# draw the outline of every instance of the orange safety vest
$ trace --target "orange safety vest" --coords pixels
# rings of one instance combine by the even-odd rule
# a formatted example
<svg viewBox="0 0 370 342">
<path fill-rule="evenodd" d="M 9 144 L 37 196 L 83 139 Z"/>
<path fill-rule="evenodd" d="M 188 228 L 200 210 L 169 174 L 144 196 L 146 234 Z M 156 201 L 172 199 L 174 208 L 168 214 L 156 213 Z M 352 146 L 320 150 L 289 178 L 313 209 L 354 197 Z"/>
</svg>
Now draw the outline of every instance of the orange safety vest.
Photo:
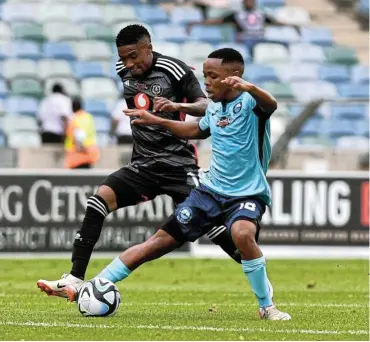
<svg viewBox="0 0 370 342">
<path fill-rule="evenodd" d="M 74 168 L 83 164 L 95 164 L 100 158 L 100 153 L 96 141 L 96 134 L 93 116 L 89 113 L 80 109 L 72 117 L 68 124 L 65 142 L 65 168 Z M 79 151 L 75 140 L 75 135 L 77 131 L 81 131 L 84 135 L 82 145 L 86 151 Z"/>
</svg>

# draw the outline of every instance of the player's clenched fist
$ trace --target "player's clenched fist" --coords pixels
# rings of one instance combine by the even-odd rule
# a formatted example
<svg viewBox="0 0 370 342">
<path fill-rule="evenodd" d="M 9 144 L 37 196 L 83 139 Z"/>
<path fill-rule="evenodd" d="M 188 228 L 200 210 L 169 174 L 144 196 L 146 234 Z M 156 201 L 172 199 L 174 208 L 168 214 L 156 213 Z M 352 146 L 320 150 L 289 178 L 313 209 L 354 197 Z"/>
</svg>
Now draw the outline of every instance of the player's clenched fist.
<svg viewBox="0 0 370 342">
<path fill-rule="evenodd" d="M 169 99 L 161 97 L 156 97 L 154 98 L 153 111 L 156 112 L 164 111 L 169 112 L 174 112 L 179 111 L 179 104 L 171 101 Z"/>
<path fill-rule="evenodd" d="M 160 123 L 161 119 L 161 118 L 154 115 L 148 112 L 148 111 L 136 109 L 124 109 L 123 112 L 126 116 L 132 117 L 136 118 L 130 122 L 133 124 L 148 125 L 156 125 Z"/>
<path fill-rule="evenodd" d="M 229 77 L 228 77 L 222 81 L 221 82 L 235 89 L 242 91 L 248 92 L 254 89 L 255 87 L 255 85 L 246 81 L 239 77 L 235 76 L 231 76 Z"/>
</svg>

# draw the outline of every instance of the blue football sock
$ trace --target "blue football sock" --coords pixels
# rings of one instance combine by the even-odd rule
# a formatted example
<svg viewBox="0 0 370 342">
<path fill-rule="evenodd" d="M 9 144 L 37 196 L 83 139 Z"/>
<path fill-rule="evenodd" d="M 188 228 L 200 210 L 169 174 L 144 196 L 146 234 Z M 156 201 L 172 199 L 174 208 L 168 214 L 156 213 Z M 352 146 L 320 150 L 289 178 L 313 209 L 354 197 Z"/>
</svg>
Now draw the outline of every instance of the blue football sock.
<svg viewBox="0 0 370 342">
<path fill-rule="evenodd" d="M 266 270 L 266 262 L 263 256 L 257 259 L 249 260 L 242 260 L 242 267 L 256 296 L 260 307 L 267 307 L 273 305 L 272 299 L 269 292 L 269 285 Z"/>
<path fill-rule="evenodd" d="M 129 276 L 131 272 L 119 258 L 120 257 L 116 257 L 108 266 L 99 273 L 96 277 L 99 277 L 107 279 L 115 283 L 119 281 L 124 279 Z"/>
</svg>

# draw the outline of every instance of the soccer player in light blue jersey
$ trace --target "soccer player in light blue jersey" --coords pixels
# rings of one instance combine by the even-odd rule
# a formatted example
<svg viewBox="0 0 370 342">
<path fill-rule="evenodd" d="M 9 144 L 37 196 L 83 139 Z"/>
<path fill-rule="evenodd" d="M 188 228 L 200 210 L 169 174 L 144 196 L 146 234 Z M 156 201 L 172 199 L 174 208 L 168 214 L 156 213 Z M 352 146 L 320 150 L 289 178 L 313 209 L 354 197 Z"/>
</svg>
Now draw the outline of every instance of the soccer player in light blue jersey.
<svg viewBox="0 0 370 342">
<path fill-rule="evenodd" d="M 267 277 L 265 259 L 257 243 L 261 219 L 266 207 L 271 205 L 270 189 L 266 177 L 271 152 L 269 118 L 277 107 L 277 102 L 270 94 L 258 87 L 241 79 L 244 71 L 244 60 L 240 53 L 234 49 L 226 48 L 212 52 L 204 63 L 203 69 L 205 78 L 206 90 L 211 101 L 207 108 L 206 115 L 198 122 L 178 122 L 161 117 L 161 113 L 152 114 L 144 110 L 124 110 L 126 115 L 134 117 L 133 124 L 146 125 L 158 125 L 183 138 L 193 139 L 212 138 L 212 157 L 209 170 L 202 175 L 200 186 L 191 191 L 187 199 L 176 208 L 174 213 L 156 234 L 161 234 L 161 239 L 155 254 L 149 260 L 160 257 L 187 241 L 194 241 L 205 234 L 209 234 L 214 229 L 224 229 L 219 226 L 224 223 L 242 257 L 242 268 L 258 300 L 260 318 L 270 320 L 291 320 L 290 314 L 279 311 L 274 305 L 272 299 L 272 288 Z M 129 249 L 124 252 L 102 271 L 98 276 L 116 282 L 127 277 L 137 265 L 132 266 Z M 75 299 L 76 291 L 71 291 L 70 299 Z M 139 264 L 149 261 L 148 257 Z"/>
</svg>

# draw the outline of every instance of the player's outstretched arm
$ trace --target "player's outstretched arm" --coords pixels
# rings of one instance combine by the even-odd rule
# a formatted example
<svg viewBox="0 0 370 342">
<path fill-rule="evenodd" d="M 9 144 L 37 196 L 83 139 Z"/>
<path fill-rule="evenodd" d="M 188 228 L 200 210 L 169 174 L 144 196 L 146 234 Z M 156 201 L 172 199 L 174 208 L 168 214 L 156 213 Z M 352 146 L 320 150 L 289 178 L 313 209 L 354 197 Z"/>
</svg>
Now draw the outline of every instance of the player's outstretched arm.
<svg viewBox="0 0 370 342">
<path fill-rule="evenodd" d="M 209 100 L 205 98 L 199 98 L 192 103 L 177 103 L 173 102 L 166 98 L 160 97 L 156 97 L 154 100 L 154 107 L 153 105 L 154 112 L 166 111 L 171 112 L 178 112 L 176 111 L 183 112 L 189 114 L 193 116 L 204 116 Z"/>
<path fill-rule="evenodd" d="M 224 83 L 235 89 L 242 91 L 247 92 L 256 100 L 257 105 L 263 109 L 266 113 L 271 114 L 277 109 L 277 102 L 275 98 L 270 94 L 266 91 L 259 87 L 236 76 L 230 76 L 221 82 Z"/>
<path fill-rule="evenodd" d="M 135 125 L 158 125 L 163 127 L 167 129 L 177 136 L 188 139 L 204 139 L 210 136 L 207 131 L 202 131 L 199 127 L 198 122 L 184 122 L 165 119 L 152 114 L 147 111 L 143 110 L 131 109 L 126 109 L 122 111 L 127 115 L 135 119 L 130 122 Z"/>
</svg>

